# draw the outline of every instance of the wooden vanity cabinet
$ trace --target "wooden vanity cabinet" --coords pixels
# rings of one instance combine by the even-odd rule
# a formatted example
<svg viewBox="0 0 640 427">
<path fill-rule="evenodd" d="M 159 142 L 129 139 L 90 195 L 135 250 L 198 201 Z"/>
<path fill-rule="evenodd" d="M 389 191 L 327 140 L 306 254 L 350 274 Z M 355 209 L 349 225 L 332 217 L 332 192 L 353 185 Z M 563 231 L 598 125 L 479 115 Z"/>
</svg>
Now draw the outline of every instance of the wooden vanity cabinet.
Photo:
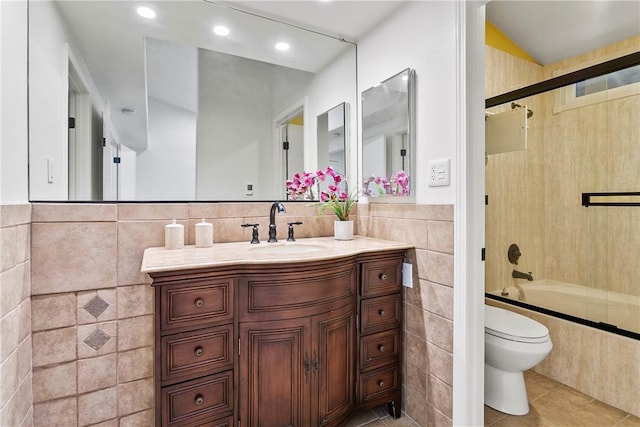
<svg viewBox="0 0 640 427">
<path fill-rule="evenodd" d="M 335 260 L 211 268 L 151 273 L 155 290 L 155 344 L 156 424 L 164 426 L 279 426 L 321 427 L 343 425 L 358 407 L 367 407 L 392 402 L 399 417 L 402 332 L 402 301 L 400 274 L 404 251 L 395 251 L 353 256 Z"/>
<path fill-rule="evenodd" d="M 239 279 L 239 298 L 238 313 L 240 332 L 240 389 L 244 391 L 240 404 L 240 419 L 249 426 L 326 426 L 335 425 L 347 417 L 355 407 L 355 377 L 357 274 L 353 256 L 349 262 L 324 261 L 299 265 L 292 269 L 271 269 L 264 273 L 244 276 Z"/>
<path fill-rule="evenodd" d="M 359 281 L 360 285 L 359 300 L 358 381 L 358 406 L 362 408 L 377 406 L 386 403 L 392 416 L 399 417 L 401 409 L 402 333 L 403 318 L 402 265 L 404 253 L 382 254 L 359 263 L 360 271 Z"/>
</svg>

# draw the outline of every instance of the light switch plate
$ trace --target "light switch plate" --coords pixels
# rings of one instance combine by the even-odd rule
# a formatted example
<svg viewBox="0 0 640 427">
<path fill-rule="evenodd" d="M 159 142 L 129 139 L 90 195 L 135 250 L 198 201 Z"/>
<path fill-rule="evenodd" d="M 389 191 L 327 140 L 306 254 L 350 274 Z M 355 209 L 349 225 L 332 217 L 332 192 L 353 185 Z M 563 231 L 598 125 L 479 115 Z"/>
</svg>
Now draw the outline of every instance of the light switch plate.
<svg viewBox="0 0 640 427">
<path fill-rule="evenodd" d="M 407 262 L 403 262 L 402 273 L 402 285 L 405 287 L 411 288 L 413 287 L 412 280 L 412 264 Z"/>
</svg>

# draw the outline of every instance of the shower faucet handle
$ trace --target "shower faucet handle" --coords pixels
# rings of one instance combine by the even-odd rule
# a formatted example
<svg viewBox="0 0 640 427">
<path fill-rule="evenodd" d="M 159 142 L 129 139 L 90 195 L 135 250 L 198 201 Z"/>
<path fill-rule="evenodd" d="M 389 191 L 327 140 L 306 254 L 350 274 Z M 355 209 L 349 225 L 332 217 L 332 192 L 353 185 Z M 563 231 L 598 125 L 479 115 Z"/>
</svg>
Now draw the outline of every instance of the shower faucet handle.
<svg viewBox="0 0 640 427">
<path fill-rule="evenodd" d="M 521 254 L 520 250 L 517 244 L 514 243 L 509 246 L 508 251 L 508 259 L 511 264 L 517 265 Z"/>
</svg>

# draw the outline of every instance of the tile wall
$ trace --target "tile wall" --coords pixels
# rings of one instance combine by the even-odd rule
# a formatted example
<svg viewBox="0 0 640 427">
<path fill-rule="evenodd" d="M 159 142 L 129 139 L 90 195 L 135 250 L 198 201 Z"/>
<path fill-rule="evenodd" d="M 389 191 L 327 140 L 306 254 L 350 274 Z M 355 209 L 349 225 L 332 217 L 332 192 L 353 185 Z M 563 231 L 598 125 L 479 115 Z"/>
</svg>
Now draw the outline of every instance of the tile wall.
<svg viewBox="0 0 640 427">
<path fill-rule="evenodd" d="M 32 336 L 30 328 L 31 318 L 30 291 L 30 237 L 31 205 L 1 205 L 0 210 L 0 426 L 33 426 L 32 393 Z"/>
<path fill-rule="evenodd" d="M 164 225 L 174 218 L 186 226 L 186 243 L 194 244 L 194 224 L 203 218 L 214 224 L 214 242 L 250 241 L 251 231 L 239 225 L 249 222 L 260 223 L 261 239 L 267 238 L 269 203 L 210 203 L 136 204 L 34 204 L 32 213 L 31 244 L 32 275 L 33 396 L 35 425 L 60 426 L 130 426 L 153 425 L 153 293 L 148 276 L 139 272 L 143 249 L 163 245 Z M 412 243 L 417 247 L 411 256 L 414 263 L 414 288 L 406 290 L 405 316 L 406 358 L 403 386 L 405 412 L 423 426 L 451 425 L 453 266 L 453 206 L 377 205 L 359 205 L 356 213 L 358 234 Z M 276 216 L 281 237 L 285 234 L 286 222 L 300 220 L 305 224 L 297 227 L 296 237 L 332 236 L 334 217 L 330 214 L 317 216 L 316 209 L 301 203 L 287 203 L 287 213 Z"/>
</svg>

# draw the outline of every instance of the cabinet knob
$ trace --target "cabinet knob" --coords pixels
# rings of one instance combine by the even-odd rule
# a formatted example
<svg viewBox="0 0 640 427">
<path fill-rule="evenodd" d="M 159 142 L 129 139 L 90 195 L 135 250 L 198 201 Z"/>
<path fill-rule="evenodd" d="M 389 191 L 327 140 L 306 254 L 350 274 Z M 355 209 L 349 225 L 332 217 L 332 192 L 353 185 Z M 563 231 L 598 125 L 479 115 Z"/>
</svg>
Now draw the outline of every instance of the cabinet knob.
<svg viewBox="0 0 640 427">
<path fill-rule="evenodd" d="M 379 313 L 380 316 L 385 316 L 385 312 L 384 309 L 380 309 L 378 313 Z"/>
<path fill-rule="evenodd" d="M 204 306 L 204 300 L 201 298 L 196 298 L 194 302 L 194 305 L 199 308 Z"/>
<path fill-rule="evenodd" d="M 197 357 L 201 357 L 204 353 L 204 349 L 200 346 L 195 349 L 195 356 Z"/>
<path fill-rule="evenodd" d="M 384 381 L 380 380 L 378 382 L 378 386 L 380 387 L 384 387 L 385 384 Z"/>
<path fill-rule="evenodd" d="M 378 346 L 379 353 L 380 352 L 384 352 L 385 350 L 384 344 L 383 346 L 382 344 Z"/>
<path fill-rule="evenodd" d="M 204 397 L 201 395 L 197 395 L 194 402 L 196 406 L 201 406 L 204 402 Z"/>
<path fill-rule="evenodd" d="M 387 280 L 387 275 L 384 273 L 380 273 L 379 275 L 379 279 L 382 280 Z"/>
</svg>

